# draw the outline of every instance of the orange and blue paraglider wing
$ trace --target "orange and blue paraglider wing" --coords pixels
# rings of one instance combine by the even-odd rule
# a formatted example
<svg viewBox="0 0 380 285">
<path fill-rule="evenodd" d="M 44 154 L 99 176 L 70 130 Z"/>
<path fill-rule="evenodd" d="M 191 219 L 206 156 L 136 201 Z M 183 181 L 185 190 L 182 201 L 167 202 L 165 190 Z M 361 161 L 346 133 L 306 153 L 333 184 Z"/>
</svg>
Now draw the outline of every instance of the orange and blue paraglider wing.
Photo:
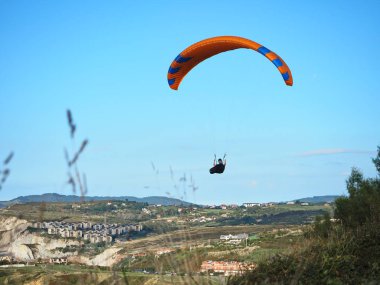
<svg viewBox="0 0 380 285">
<path fill-rule="evenodd" d="M 280 72 L 286 84 L 292 87 L 293 81 L 291 71 L 285 62 L 276 54 L 265 47 L 253 41 L 244 38 L 233 36 L 221 36 L 203 40 L 190 46 L 183 51 L 175 58 L 170 66 L 167 77 L 170 88 L 177 90 L 181 82 L 188 72 L 198 64 L 208 58 L 220 53 L 241 48 L 251 49 L 260 53 L 269 59 L 277 68 Z"/>
</svg>

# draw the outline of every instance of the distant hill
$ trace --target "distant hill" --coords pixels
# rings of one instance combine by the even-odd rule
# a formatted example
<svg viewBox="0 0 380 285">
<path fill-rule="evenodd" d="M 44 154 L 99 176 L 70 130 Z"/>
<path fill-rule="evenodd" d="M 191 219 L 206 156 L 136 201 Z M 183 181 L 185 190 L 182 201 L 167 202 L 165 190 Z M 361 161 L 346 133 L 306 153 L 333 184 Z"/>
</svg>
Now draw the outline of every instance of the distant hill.
<svg viewBox="0 0 380 285">
<path fill-rule="evenodd" d="M 326 195 L 324 196 L 316 196 L 304 198 L 293 200 L 294 201 L 304 202 L 311 203 L 315 203 L 313 204 L 320 203 L 329 203 L 333 202 L 338 198 L 343 196 L 337 195 Z"/>
<path fill-rule="evenodd" d="M 124 201 L 128 198 L 128 201 L 133 201 L 143 203 L 147 203 L 151 205 L 155 204 L 168 205 L 182 205 L 187 206 L 193 204 L 179 199 L 162 196 L 151 196 L 139 198 L 132 196 L 121 196 L 117 197 L 105 196 L 86 196 L 84 201 L 100 201 L 105 200 L 112 201 Z M 7 201 L 0 201 L 0 208 L 3 208 L 9 205 L 16 204 L 21 204 L 33 202 L 80 202 L 82 197 L 74 195 L 63 195 L 55 193 L 47 193 L 40 195 L 35 195 L 21 196 L 11 200 Z M 306 202 L 315 204 L 320 203 L 330 203 L 334 201 L 341 196 L 337 195 L 327 195 L 323 196 L 316 196 L 304 198 L 296 199 L 292 201 Z"/>
<path fill-rule="evenodd" d="M 0 201 L 0 208 L 2 208 L 12 204 L 22 204 L 32 202 L 81 202 L 81 196 L 71 195 L 62 195 L 55 193 L 47 193 L 40 195 L 35 195 L 21 196 L 16 198 L 9 201 Z M 86 201 L 92 201 L 113 200 L 115 201 L 120 200 L 125 201 L 125 200 L 138 202 L 151 204 L 172 205 L 190 205 L 193 203 L 186 202 L 179 199 L 172 198 L 161 196 L 152 196 L 141 198 L 130 196 L 110 197 L 112 196 L 87 196 L 83 199 Z"/>
</svg>

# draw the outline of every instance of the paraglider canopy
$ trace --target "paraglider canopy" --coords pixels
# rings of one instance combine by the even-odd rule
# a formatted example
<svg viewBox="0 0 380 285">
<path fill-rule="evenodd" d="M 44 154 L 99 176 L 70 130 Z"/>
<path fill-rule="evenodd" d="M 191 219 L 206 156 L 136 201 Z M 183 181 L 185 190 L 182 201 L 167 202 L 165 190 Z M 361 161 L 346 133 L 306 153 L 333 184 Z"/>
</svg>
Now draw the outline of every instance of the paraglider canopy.
<svg viewBox="0 0 380 285">
<path fill-rule="evenodd" d="M 293 86 L 293 80 L 291 72 L 286 63 L 275 53 L 263 46 L 255 42 L 245 38 L 234 36 L 221 36 L 217 37 L 209 38 L 196 43 L 190 46 L 183 51 L 174 59 L 169 68 L 167 77 L 170 88 L 177 90 L 181 82 L 188 72 L 198 64 L 208 58 L 220 53 L 241 48 L 251 49 L 260 53 L 270 60 L 277 68 L 280 72 L 286 84 L 289 86 Z"/>
</svg>

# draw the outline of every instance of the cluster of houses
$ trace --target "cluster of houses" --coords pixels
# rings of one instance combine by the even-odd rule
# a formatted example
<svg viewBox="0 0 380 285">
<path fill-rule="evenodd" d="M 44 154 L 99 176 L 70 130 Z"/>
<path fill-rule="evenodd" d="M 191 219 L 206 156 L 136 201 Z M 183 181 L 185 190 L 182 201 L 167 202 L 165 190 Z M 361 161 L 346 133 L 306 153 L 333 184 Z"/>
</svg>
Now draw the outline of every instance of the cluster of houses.
<svg viewBox="0 0 380 285">
<path fill-rule="evenodd" d="M 230 234 L 226 235 L 222 235 L 220 236 L 220 240 L 225 241 L 227 243 L 235 244 L 239 244 L 243 241 L 246 241 L 248 238 L 248 234 L 244 233 L 235 235 Z"/>
<path fill-rule="evenodd" d="M 242 203 L 242 207 L 248 208 L 255 207 L 270 207 L 281 204 L 292 205 L 298 205 L 298 204 L 302 206 L 309 206 L 312 204 L 308 202 L 301 202 L 289 201 L 287 202 L 265 202 L 261 203 L 257 202 L 250 202 Z M 229 209 L 235 209 L 239 207 L 237 204 L 228 204 L 230 205 L 224 204 L 220 204 L 222 205 L 209 205 L 204 207 L 204 208 L 213 209 L 220 209 L 224 210 Z M 325 206 L 329 206 L 329 203 L 325 203 Z"/>
<path fill-rule="evenodd" d="M 188 221 L 195 223 L 197 222 L 202 223 L 208 222 L 216 220 L 216 217 L 212 216 L 214 217 L 208 217 L 202 216 L 200 217 L 191 219 Z"/>
<path fill-rule="evenodd" d="M 270 207 L 276 204 L 277 203 L 270 202 L 266 202 L 268 203 L 243 203 L 243 206 L 247 208 L 254 207 Z"/>
<path fill-rule="evenodd" d="M 256 207 L 270 207 L 279 204 L 294 205 L 298 204 L 302 206 L 308 206 L 311 204 L 307 202 L 301 202 L 289 201 L 285 203 L 265 202 L 267 203 L 243 203 L 242 205 L 247 208 Z M 325 203 L 325 206 L 329 206 L 329 204 L 327 203 Z"/>
<path fill-rule="evenodd" d="M 48 234 L 53 235 L 58 235 L 63 238 L 79 238 L 90 241 L 92 243 L 106 242 L 109 243 L 113 241 L 113 237 L 124 235 L 131 231 L 142 231 L 142 224 L 130 224 L 126 225 L 112 224 L 101 223 L 99 224 L 95 224 L 88 222 L 70 223 L 58 221 L 51 221 L 49 222 L 37 222 L 33 224 L 33 228 L 47 229 Z"/>
<path fill-rule="evenodd" d="M 226 262 L 228 261 L 203 261 L 201 265 L 201 267 L 200 272 L 210 274 L 218 273 L 219 274 L 223 274 L 226 276 L 242 274 L 245 271 L 249 270 L 253 270 L 255 266 L 254 264 L 243 263 L 243 262 L 232 261 Z"/>
<path fill-rule="evenodd" d="M 250 202 L 242 203 L 242 207 L 248 208 L 255 207 L 270 207 L 281 204 L 292 205 L 310 206 L 313 203 L 308 202 L 288 201 L 286 202 L 265 202 L 261 203 L 257 202 Z M 215 209 L 220 209 L 224 210 L 229 209 L 234 209 L 240 207 L 236 204 L 232 204 L 226 205 L 227 204 L 223 204 L 219 205 L 209 205 L 204 207 L 204 208 Z M 329 206 L 331 204 L 327 202 L 323 205 L 325 206 Z"/>
<path fill-rule="evenodd" d="M 224 210 L 229 209 L 235 209 L 239 207 L 239 205 L 235 204 L 228 204 L 230 205 L 224 204 L 220 204 L 222 205 L 209 205 L 204 207 L 204 208 L 213 209 L 220 209 Z"/>
</svg>

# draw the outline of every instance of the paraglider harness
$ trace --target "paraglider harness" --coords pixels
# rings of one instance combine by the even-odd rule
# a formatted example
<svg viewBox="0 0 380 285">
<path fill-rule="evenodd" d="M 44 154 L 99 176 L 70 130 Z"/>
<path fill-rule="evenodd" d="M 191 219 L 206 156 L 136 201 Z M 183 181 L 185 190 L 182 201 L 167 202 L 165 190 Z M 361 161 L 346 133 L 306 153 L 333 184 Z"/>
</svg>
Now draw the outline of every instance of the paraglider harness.
<svg viewBox="0 0 380 285">
<path fill-rule="evenodd" d="M 218 164 L 216 164 L 216 156 L 214 153 L 214 161 L 213 165 L 215 165 L 209 170 L 210 174 L 216 174 L 214 173 L 221 174 L 224 172 L 226 164 L 226 158 L 225 160 L 226 154 L 224 154 L 223 160 L 219 158 L 218 160 Z"/>
</svg>

